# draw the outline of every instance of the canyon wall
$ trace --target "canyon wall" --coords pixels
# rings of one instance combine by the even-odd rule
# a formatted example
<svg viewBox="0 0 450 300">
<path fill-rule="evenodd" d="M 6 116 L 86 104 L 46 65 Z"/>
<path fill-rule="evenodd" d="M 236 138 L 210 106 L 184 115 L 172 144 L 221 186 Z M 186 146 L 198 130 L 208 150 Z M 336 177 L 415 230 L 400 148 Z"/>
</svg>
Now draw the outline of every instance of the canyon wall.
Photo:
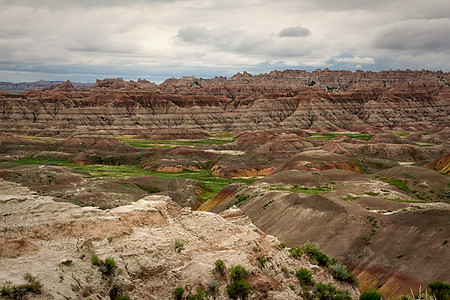
<svg viewBox="0 0 450 300">
<path fill-rule="evenodd" d="M 449 74 L 441 72 L 419 71 L 393 71 L 371 72 L 330 71 L 326 69 L 311 72 L 286 70 L 282 72 L 277 71 L 253 76 L 245 72 L 229 78 L 221 77 L 206 79 L 191 77 L 171 78 L 158 85 L 143 80 L 136 82 L 127 82 L 122 79 L 99 79 L 91 89 L 76 89 L 69 81 L 50 88 L 14 94 L 0 92 L 0 129 L 6 132 L 44 136 L 65 135 L 78 131 L 108 130 L 115 134 L 137 134 L 159 129 L 173 129 L 211 131 L 241 131 L 273 128 L 294 129 L 367 130 L 373 127 L 398 130 L 437 130 L 449 126 L 450 97 Z"/>
</svg>

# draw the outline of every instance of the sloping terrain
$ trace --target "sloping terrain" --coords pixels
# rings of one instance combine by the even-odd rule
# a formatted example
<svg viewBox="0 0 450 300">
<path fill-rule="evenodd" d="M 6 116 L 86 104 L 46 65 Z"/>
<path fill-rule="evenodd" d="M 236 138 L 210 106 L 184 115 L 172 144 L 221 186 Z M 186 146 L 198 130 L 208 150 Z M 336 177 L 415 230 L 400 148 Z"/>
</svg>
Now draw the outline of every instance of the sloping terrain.
<svg viewBox="0 0 450 300">
<path fill-rule="evenodd" d="M 178 206 L 165 196 L 150 196 L 130 205 L 103 211 L 96 208 L 81 208 L 71 204 L 55 202 L 49 197 L 38 196 L 21 186 L 0 179 L 0 189 L 4 192 L 0 196 L 0 250 L 0 284 L 13 290 L 20 284 L 24 284 L 23 274 L 32 283 L 39 282 L 39 287 L 33 290 L 33 299 L 107 299 L 126 294 L 132 299 L 172 299 L 176 287 L 186 288 L 184 296 L 205 291 L 216 299 L 229 299 L 226 290 L 231 281 L 229 267 L 242 265 L 250 272 L 245 278 L 249 285 L 249 299 L 300 299 L 303 291 L 298 279 L 290 273 L 303 267 L 309 269 L 315 282 L 331 283 L 339 289 L 346 289 L 352 299 L 358 299 L 359 292 L 349 284 L 336 281 L 328 271 L 311 263 L 305 256 L 298 259 L 290 257 L 288 250 L 281 247 L 277 239 L 260 231 L 237 209 L 227 211 L 223 216 L 205 212 L 193 212 Z M 221 259 L 226 264 L 223 272 L 214 272 L 215 261 Z"/>
<path fill-rule="evenodd" d="M 318 242 L 326 252 L 346 262 L 358 275 L 361 290 L 368 288 L 378 288 L 390 299 L 395 299 L 403 294 L 407 294 L 411 288 L 415 291 L 434 280 L 449 281 L 450 269 L 441 263 L 450 259 L 447 242 L 450 234 L 450 205 L 443 203 L 428 204 L 422 202 L 412 194 L 406 192 L 391 184 L 378 180 L 374 175 L 365 175 L 343 170 L 329 170 L 318 172 L 289 170 L 267 176 L 235 194 L 231 194 L 210 211 L 219 212 L 234 204 L 238 205 L 260 229 L 276 236 L 290 246 L 301 244 L 308 240 Z M 422 177 L 421 181 L 428 177 L 428 184 L 435 184 L 448 190 L 449 178 L 434 171 L 432 178 L 424 172 L 417 171 Z M 400 174 L 410 169 L 399 166 L 399 172 L 393 167 L 376 175 Z M 445 181 L 436 183 L 436 178 Z M 411 176 L 416 173 L 410 171 Z"/>
</svg>

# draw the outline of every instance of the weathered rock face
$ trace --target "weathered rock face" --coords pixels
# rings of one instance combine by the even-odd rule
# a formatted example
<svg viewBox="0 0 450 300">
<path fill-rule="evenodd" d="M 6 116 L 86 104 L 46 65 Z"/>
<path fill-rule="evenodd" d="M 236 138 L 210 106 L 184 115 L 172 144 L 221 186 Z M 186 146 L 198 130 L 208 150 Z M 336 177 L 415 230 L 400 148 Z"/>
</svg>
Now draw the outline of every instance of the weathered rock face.
<svg viewBox="0 0 450 300">
<path fill-rule="evenodd" d="M 349 290 L 352 299 L 358 299 L 359 292 L 349 284 L 336 281 L 327 270 L 314 265 L 304 257 L 300 259 L 290 258 L 287 250 L 282 248 L 278 240 L 259 231 L 239 209 L 231 209 L 220 215 L 204 212 L 193 212 L 178 206 L 165 196 L 150 196 L 133 204 L 105 211 L 94 208 L 81 208 L 71 204 L 54 202 L 51 198 L 31 194 L 29 190 L 18 185 L 0 179 L 0 210 L 2 214 L 0 221 L 0 284 L 9 281 L 11 286 L 24 283 L 23 275 L 28 272 L 37 278 L 43 285 L 41 299 L 84 299 L 89 298 L 106 299 L 115 294 L 128 295 L 132 299 L 172 299 L 176 286 L 191 286 L 193 294 L 200 289 L 208 290 L 208 282 L 216 281 L 215 299 L 228 299 L 226 287 L 230 280 L 228 269 L 222 275 L 214 271 L 214 262 L 219 258 L 229 267 L 240 264 L 250 272 L 246 279 L 251 288 L 249 299 L 301 299 L 302 289 L 297 278 L 288 273 L 306 267 L 311 271 L 313 279 L 317 282 L 331 283 L 338 288 Z M 110 272 L 90 263 L 92 255 L 97 255 L 102 261 L 111 256 L 118 266 Z M 184 244 L 176 251 L 176 241 Z M 264 257 L 268 260 L 262 264 L 259 257 Z M 289 285 L 296 287 L 294 292 Z"/>
<path fill-rule="evenodd" d="M 0 129 L 7 132 L 22 134 L 60 135 L 87 130 L 108 130 L 115 134 L 142 134 L 159 129 L 207 131 L 239 131 L 275 128 L 289 129 L 312 128 L 348 129 L 373 128 L 419 130 L 442 129 L 449 125 L 450 88 L 448 84 L 448 73 L 424 71 L 420 72 L 406 71 L 363 72 L 331 71 L 327 70 L 310 72 L 288 70 L 253 76 L 246 74 L 238 74 L 230 78 L 218 77 L 211 79 L 184 77 L 180 79 L 169 79 L 158 86 L 146 81 L 126 82 L 122 79 L 106 79 L 98 82 L 89 90 L 76 90 L 67 82 L 57 87 L 38 91 L 29 91 L 22 94 L 0 94 Z"/>
</svg>

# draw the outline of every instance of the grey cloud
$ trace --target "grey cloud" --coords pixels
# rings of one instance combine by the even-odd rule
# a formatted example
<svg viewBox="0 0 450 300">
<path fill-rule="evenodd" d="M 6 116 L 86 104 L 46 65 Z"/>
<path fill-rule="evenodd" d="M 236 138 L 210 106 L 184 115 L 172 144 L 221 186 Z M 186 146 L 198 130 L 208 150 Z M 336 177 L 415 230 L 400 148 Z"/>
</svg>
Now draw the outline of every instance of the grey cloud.
<svg viewBox="0 0 450 300">
<path fill-rule="evenodd" d="M 450 47 L 450 18 L 444 18 L 442 19 L 416 19 L 399 22 L 386 26 L 378 35 L 374 42 L 374 46 L 381 49 L 409 51 L 416 53 L 425 51 L 436 52 L 447 52 Z"/>
<path fill-rule="evenodd" d="M 295 27 L 290 27 L 282 29 L 278 34 L 279 37 L 304 37 L 309 36 L 311 32 L 310 31 L 309 29 L 301 26 L 297 26 Z"/>
<path fill-rule="evenodd" d="M 287 56 L 285 57 L 303 56 L 311 53 L 311 45 L 304 43 L 297 43 L 289 41 L 282 42 L 274 40 L 272 36 L 268 35 L 264 36 L 257 33 L 247 32 L 241 29 L 218 28 L 210 29 L 200 26 L 189 26 L 179 29 L 176 38 L 188 44 L 192 44 L 199 45 L 211 48 L 218 51 L 228 52 L 251 55 L 264 55 L 276 57 Z"/>
</svg>

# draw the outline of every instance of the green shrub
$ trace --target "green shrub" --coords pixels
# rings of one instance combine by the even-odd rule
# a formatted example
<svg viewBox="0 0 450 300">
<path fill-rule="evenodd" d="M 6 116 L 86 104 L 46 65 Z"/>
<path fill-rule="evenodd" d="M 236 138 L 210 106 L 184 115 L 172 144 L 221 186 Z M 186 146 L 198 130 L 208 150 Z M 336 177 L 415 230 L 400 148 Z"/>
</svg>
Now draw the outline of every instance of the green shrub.
<svg viewBox="0 0 450 300">
<path fill-rule="evenodd" d="M 109 258 L 106 258 L 103 264 L 99 269 L 100 272 L 105 275 L 112 275 L 116 269 L 117 268 L 115 260 L 111 257 L 107 257 Z"/>
<path fill-rule="evenodd" d="M 119 295 L 115 297 L 114 300 L 130 300 L 130 297 L 126 295 Z"/>
<path fill-rule="evenodd" d="M 181 241 L 177 240 L 175 242 L 175 251 L 179 253 L 183 250 L 185 249 L 184 246 L 184 245 Z"/>
<path fill-rule="evenodd" d="M 97 255 L 93 255 L 91 259 L 91 264 L 96 266 L 100 266 L 102 264 L 101 261 Z"/>
<path fill-rule="evenodd" d="M 331 273 L 333 277 L 341 281 L 346 281 L 352 284 L 357 286 L 359 284 L 358 280 L 355 275 L 349 272 L 348 271 L 345 265 L 344 265 L 339 262 L 336 262 L 329 267 Z"/>
<path fill-rule="evenodd" d="M 321 266 L 326 266 L 330 265 L 331 262 L 327 255 L 321 252 L 318 244 L 313 242 L 308 241 L 304 244 L 301 247 L 304 253 L 308 255 L 311 259 L 315 260 Z"/>
<path fill-rule="evenodd" d="M 314 284 L 311 273 L 305 268 L 301 268 L 296 272 L 296 276 L 300 282 L 301 285 L 306 285 L 308 286 Z"/>
<path fill-rule="evenodd" d="M 218 286 L 218 282 L 215 280 L 211 280 L 207 283 L 208 289 L 209 294 L 211 294 L 215 299 L 216 292 L 217 294 Z"/>
<path fill-rule="evenodd" d="M 226 269 L 225 263 L 221 260 L 219 259 L 215 261 L 215 267 L 214 272 L 216 272 L 224 274 Z"/>
<path fill-rule="evenodd" d="M 22 299 L 27 293 L 41 294 L 43 285 L 33 276 L 28 272 L 24 274 L 24 277 L 27 282 L 26 284 L 23 284 L 11 286 L 8 284 L 2 286 L 1 290 L 0 295 L 13 299 Z"/>
<path fill-rule="evenodd" d="M 446 300 L 450 299 L 450 285 L 446 283 L 438 281 L 436 281 L 429 283 L 428 286 L 431 290 L 431 294 L 437 299 L 435 300 Z"/>
<path fill-rule="evenodd" d="M 191 294 L 186 297 L 186 300 L 203 300 L 207 299 L 205 297 L 205 291 L 201 289 L 198 289 L 196 294 Z"/>
<path fill-rule="evenodd" d="M 263 256 L 262 256 L 258 258 L 259 262 L 260 262 L 262 267 L 264 267 L 266 262 L 267 262 L 267 258 Z"/>
<path fill-rule="evenodd" d="M 173 293 L 175 298 L 175 299 L 179 299 L 181 300 L 182 298 L 183 293 L 184 295 L 184 288 L 180 286 L 176 287 Z"/>
<path fill-rule="evenodd" d="M 228 285 L 227 286 L 227 293 L 231 299 L 239 299 L 237 298 L 245 299 L 246 297 L 250 292 L 250 287 L 248 283 L 243 279 L 238 279 L 233 281 Z"/>
<path fill-rule="evenodd" d="M 303 252 L 303 251 L 302 247 L 294 247 L 290 249 L 289 248 L 290 257 L 298 259 L 302 256 Z"/>
<path fill-rule="evenodd" d="M 237 265 L 231 269 L 231 279 L 234 280 L 244 279 L 247 277 L 248 273 L 248 272 L 243 266 L 239 265 Z"/>
<path fill-rule="evenodd" d="M 379 292 L 377 290 L 371 289 L 367 289 L 369 290 L 366 290 L 361 294 L 359 299 L 362 300 L 381 300 L 383 299 L 383 295 Z"/>
<path fill-rule="evenodd" d="M 317 286 L 315 286 L 314 290 L 317 297 L 322 300 L 351 300 L 351 298 L 347 290 L 339 290 L 330 283 L 326 284 L 322 283 L 318 283 Z"/>
</svg>

